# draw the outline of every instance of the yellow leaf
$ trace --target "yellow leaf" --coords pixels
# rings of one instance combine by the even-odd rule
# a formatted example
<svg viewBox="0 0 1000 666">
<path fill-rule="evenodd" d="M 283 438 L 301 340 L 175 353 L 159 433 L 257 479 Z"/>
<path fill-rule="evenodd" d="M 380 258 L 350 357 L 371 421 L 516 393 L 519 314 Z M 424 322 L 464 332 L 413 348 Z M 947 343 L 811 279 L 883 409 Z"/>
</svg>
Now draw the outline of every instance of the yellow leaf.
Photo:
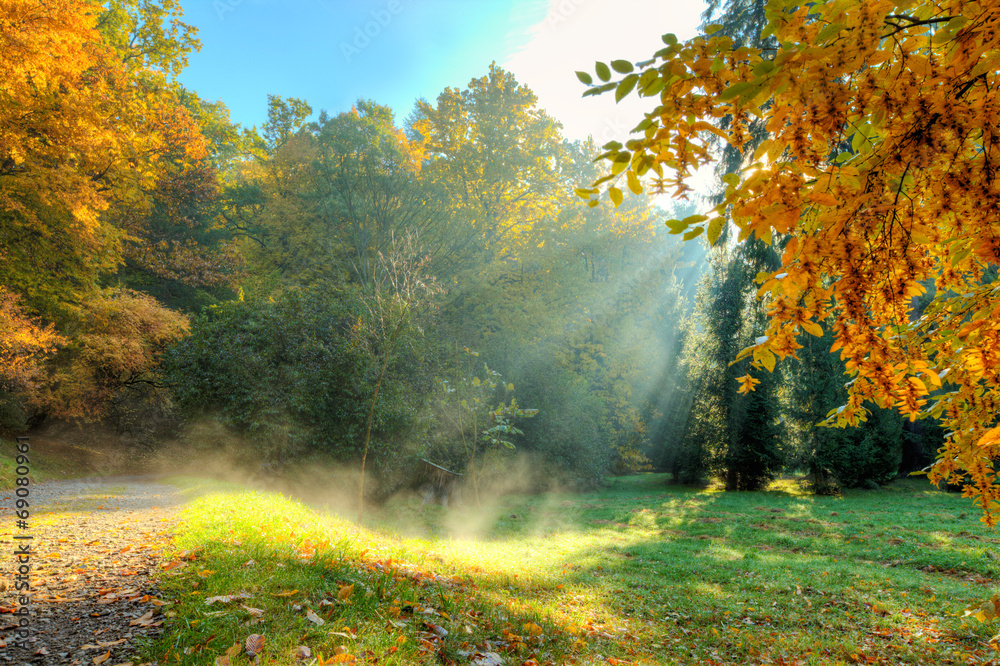
<svg viewBox="0 0 1000 666">
<path fill-rule="evenodd" d="M 634 171 L 630 169 L 627 173 L 627 180 L 628 186 L 631 191 L 636 194 L 642 194 L 642 187 L 637 176 Z"/>
<path fill-rule="evenodd" d="M 769 372 L 773 372 L 776 363 L 776 359 L 773 353 L 768 349 L 766 349 L 761 352 L 760 357 L 760 361 Z"/>
<path fill-rule="evenodd" d="M 338 598 L 341 600 L 346 600 L 350 598 L 353 594 L 354 590 L 354 584 L 349 585 L 345 585 L 340 587 L 338 594 Z"/>
<path fill-rule="evenodd" d="M 609 196 L 616 207 L 620 206 L 623 201 L 623 195 L 620 189 L 613 187 L 609 187 L 608 192 Z"/>
<path fill-rule="evenodd" d="M 713 218 L 707 227 L 707 239 L 713 247 L 721 234 L 724 224 L 724 219 L 720 217 Z"/>
<path fill-rule="evenodd" d="M 822 327 L 818 324 L 813 321 L 805 320 L 800 324 L 803 329 L 808 333 L 814 336 L 818 337 L 822 337 L 823 333 Z"/>
<path fill-rule="evenodd" d="M 836 206 L 839 202 L 837 198 L 827 192 L 811 192 L 808 196 L 809 200 L 815 203 L 826 206 Z"/>
</svg>

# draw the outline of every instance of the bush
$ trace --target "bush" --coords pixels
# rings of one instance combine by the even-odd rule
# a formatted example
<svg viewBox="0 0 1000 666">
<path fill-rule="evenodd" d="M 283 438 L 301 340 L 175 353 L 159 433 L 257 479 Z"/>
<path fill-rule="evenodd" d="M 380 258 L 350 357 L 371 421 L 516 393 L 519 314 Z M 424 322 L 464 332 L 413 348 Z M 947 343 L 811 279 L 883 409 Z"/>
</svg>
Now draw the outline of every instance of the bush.
<svg viewBox="0 0 1000 666">
<path fill-rule="evenodd" d="M 174 398 L 188 419 L 214 418 L 250 443 L 254 455 L 266 461 L 282 461 L 308 453 L 323 453 L 343 462 L 359 457 L 377 368 L 351 336 L 359 307 L 350 293 L 292 290 L 273 299 L 241 300 L 209 308 L 193 322 L 191 335 L 173 346 L 165 360 L 165 374 L 172 386 Z M 409 459 L 404 450 L 421 404 L 418 360 L 410 354 L 401 358 L 382 386 L 374 415 L 372 457 L 375 474 L 389 476 Z"/>
</svg>

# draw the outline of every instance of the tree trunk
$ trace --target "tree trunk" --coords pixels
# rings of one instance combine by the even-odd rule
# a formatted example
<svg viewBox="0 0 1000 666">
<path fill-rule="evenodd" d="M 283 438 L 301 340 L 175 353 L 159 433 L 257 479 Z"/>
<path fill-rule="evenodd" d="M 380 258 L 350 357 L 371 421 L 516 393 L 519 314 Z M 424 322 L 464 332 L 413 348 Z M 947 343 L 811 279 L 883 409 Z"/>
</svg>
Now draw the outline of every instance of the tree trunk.
<svg viewBox="0 0 1000 666">
<path fill-rule="evenodd" d="M 390 358 L 387 354 L 382 365 L 373 396 L 368 417 L 359 482 L 358 524 L 361 524 L 363 516 L 364 476 L 365 472 L 367 455 L 369 448 L 371 427 L 372 427 L 374 409 L 380 388 Z"/>
</svg>

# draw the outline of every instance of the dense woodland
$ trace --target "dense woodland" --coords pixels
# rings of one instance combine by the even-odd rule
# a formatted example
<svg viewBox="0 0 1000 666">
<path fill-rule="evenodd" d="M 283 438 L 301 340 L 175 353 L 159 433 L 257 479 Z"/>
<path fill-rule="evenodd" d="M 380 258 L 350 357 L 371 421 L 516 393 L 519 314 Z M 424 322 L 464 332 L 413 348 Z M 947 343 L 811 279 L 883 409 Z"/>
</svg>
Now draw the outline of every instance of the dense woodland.
<svg viewBox="0 0 1000 666">
<path fill-rule="evenodd" d="M 56 1 L 0 3 L 0 26 L 15 37 L 0 48 L 0 234 L 0 426 L 13 435 L 56 419 L 106 423 L 143 448 L 171 440 L 277 470 L 317 461 L 368 465 L 373 496 L 405 486 L 418 458 L 467 474 L 477 484 L 502 480 L 525 455 L 538 483 L 597 486 L 610 474 L 658 469 L 684 484 L 719 479 L 731 490 L 759 489 L 781 472 L 811 474 L 818 492 L 884 483 L 930 464 L 944 435 L 933 419 L 906 421 L 897 411 L 874 406 L 866 421 L 844 429 L 816 425 L 847 399 L 845 360 L 833 353 L 830 326 L 749 392 L 738 391 L 752 359 L 730 364 L 768 325 L 767 302 L 757 297 L 758 274 L 778 269 L 783 240 L 770 244 L 724 231 L 715 246 L 669 234 L 664 221 L 693 215 L 719 202 L 616 192 L 621 203 L 591 206 L 573 192 L 602 176 L 601 146 L 564 139 L 559 121 L 538 107 L 535 95 L 500 66 L 415 104 L 405 119 L 373 100 L 361 99 L 350 110 L 315 111 L 306 100 L 269 97 L 267 124 L 246 129 L 231 122 L 224 101 L 207 101 L 175 81 L 197 39 L 175 0 Z M 709 8 L 733 38 L 759 42 L 763 3 L 733 3 Z M 719 186 L 741 167 L 741 153 L 719 143 Z M 766 141 L 767 131 L 757 126 L 752 142 Z"/>
</svg>

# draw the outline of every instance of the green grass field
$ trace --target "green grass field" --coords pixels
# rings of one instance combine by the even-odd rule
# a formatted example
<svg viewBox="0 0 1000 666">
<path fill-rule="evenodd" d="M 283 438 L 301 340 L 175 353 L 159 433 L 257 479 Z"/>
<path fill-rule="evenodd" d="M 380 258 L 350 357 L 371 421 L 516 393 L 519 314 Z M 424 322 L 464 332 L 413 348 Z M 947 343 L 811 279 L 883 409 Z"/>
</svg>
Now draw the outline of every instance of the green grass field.
<svg viewBox="0 0 1000 666">
<path fill-rule="evenodd" d="M 732 493 L 671 487 L 657 474 L 615 479 L 600 493 L 508 497 L 490 511 L 446 510 L 409 501 L 393 502 L 372 515 L 370 530 L 279 496 L 231 488 L 201 496 L 187 509 L 176 545 L 184 553 L 163 573 L 168 634 L 146 654 L 162 664 L 212 664 L 229 649 L 229 664 L 251 663 L 242 643 L 253 633 L 263 636 L 262 663 L 417 663 L 590 664 L 686 664 L 983 663 L 998 655 L 990 643 L 991 627 L 960 615 L 969 602 L 991 598 L 1000 575 L 997 533 L 981 524 L 971 501 L 935 490 L 922 480 L 901 481 L 877 491 L 850 491 L 841 497 L 818 497 L 802 492 L 794 482 L 780 482 L 766 492 Z M 221 595 L 244 595 L 205 603 Z"/>
</svg>

